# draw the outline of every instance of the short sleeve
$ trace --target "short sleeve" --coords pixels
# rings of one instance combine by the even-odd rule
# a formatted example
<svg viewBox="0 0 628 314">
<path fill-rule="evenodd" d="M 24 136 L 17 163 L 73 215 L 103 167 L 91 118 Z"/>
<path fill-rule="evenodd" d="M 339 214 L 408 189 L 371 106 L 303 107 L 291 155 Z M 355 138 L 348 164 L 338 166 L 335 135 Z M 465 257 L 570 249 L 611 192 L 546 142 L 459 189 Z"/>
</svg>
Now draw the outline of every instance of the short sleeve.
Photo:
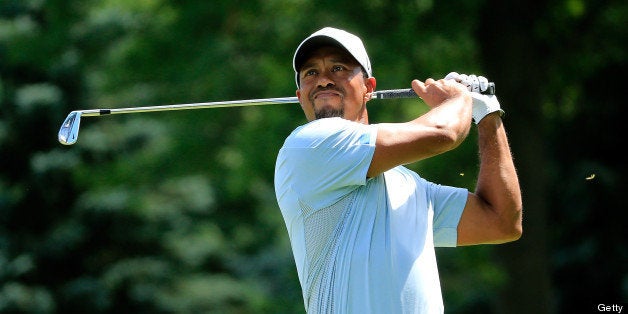
<svg viewBox="0 0 628 314">
<path fill-rule="evenodd" d="M 316 120 L 296 129 L 286 140 L 278 156 L 276 171 L 276 179 L 285 180 L 291 184 L 290 188 L 296 191 L 302 197 L 302 201 L 315 208 L 328 206 L 353 190 L 358 186 L 366 184 L 368 170 L 374 153 L 377 130 L 375 126 L 367 125 L 338 118 L 329 118 Z"/>
<path fill-rule="evenodd" d="M 468 190 L 463 188 L 453 187 L 431 183 L 430 188 L 430 193 L 434 206 L 433 226 L 434 232 L 434 245 L 438 247 L 455 247 L 457 243 L 457 228 L 468 197 Z"/>
</svg>

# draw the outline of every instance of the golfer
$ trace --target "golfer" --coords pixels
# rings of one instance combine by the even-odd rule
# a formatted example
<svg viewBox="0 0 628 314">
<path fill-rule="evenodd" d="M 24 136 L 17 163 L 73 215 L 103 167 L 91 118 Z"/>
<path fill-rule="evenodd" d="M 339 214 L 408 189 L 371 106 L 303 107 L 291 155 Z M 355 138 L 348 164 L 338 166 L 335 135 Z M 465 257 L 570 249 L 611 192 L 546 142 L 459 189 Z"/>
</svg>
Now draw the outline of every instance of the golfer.
<svg viewBox="0 0 628 314">
<path fill-rule="evenodd" d="M 275 175 L 276 196 L 287 228 L 300 281 L 306 312 L 314 313 L 443 313 L 444 309 L 434 248 L 510 242 L 522 235 L 522 204 L 519 183 L 501 116 L 503 112 L 495 96 L 480 94 L 489 82 L 483 77 L 452 72 L 444 79 L 412 80 L 411 87 L 429 107 L 429 111 L 409 122 L 370 124 L 366 105 L 376 88 L 370 61 L 361 39 L 346 31 L 328 27 L 311 34 L 297 47 L 293 61 L 297 88 L 296 93 L 308 123 L 298 127 L 288 136 L 277 156 Z M 429 182 L 404 166 L 455 149 L 467 136 L 474 121 L 478 128 L 479 170 L 475 191 Z"/>
</svg>

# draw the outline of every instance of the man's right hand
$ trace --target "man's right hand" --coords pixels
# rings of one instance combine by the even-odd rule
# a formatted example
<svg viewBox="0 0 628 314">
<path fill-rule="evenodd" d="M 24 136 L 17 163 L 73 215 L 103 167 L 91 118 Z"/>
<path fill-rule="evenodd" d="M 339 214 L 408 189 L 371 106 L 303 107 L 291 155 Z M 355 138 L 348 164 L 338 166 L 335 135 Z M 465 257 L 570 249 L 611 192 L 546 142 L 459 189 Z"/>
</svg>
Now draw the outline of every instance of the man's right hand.
<svg viewBox="0 0 628 314">
<path fill-rule="evenodd" d="M 464 85 L 460 84 L 453 80 L 448 80 L 442 79 L 437 81 L 429 78 L 424 82 L 417 80 L 412 80 L 412 87 L 419 97 L 421 97 L 428 106 L 432 108 L 437 106 L 449 99 L 461 96 L 466 92 Z"/>
</svg>

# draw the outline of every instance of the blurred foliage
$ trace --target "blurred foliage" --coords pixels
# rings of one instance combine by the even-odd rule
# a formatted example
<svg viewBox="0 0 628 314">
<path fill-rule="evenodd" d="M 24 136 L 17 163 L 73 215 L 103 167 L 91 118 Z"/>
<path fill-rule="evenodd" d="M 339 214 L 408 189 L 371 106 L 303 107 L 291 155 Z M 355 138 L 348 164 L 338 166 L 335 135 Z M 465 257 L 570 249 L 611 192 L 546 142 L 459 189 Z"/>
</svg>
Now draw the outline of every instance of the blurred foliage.
<svg viewBox="0 0 628 314">
<path fill-rule="evenodd" d="M 285 105 L 168 112 L 83 119 L 78 143 L 65 148 L 54 138 L 63 119 L 72 110 L 292 96 L 295 88 L 291 62 L 294 49 L 306 34 L 329 24 L 362 35 L 372 60 L 379 89 L 408 87 L 413 78 L 440 77 L 453 70 L 463 73 L 483 73 L 482 39 L 480 13 L 490 14 L 495 3 L 484 1 L 453 2 L 376 0 L 367 2 L 282 0 L 242 1 L 0 0 L 0 268 L 0 312 L 75 313 L 154 312 L 303 313 L 303 302 L 285 228 L 275 200 L 272 182 L 276 152 L 290 131 L 305 120 L 298 105 Z M 553 252 L 549 268 L 558 312 L 564 312 L 586 292 L 599 297 L 599 302 L 626 302 L 628 293 L 625 209 L 620 193 L 626 189 L 626 167 L 619 150 L 624 112 L 621 78 L 626 69 L 626 2 L 619 1 L 554 0 L 535 13 L 535 29 L 524 30 L 540 44 L 543 60 L 514 60 L 510 76 L 539 86 L 542 102 L 529 109 L 514 109 L 521 114 L 507 117 L 514 123 L 525 124 L 527 110 L 538 110 L 542 124 L 533 126 L 546 134 L 550 169 L 519 169 L 527 172 L 543 171 L 552 178 L 547 198 L 550 223 L 547 241 Z M 490 313 L 510 274 L 495 261 L 491 246 L 438 250 L 445 305 L 448 313 Z M 472 189 L 477 166 L 475 135 L 473 131 L 468 141 L 451 153 L 411 166 L 427 178 Z M 371 122 L 407 120 L 426 110 L 419 101 L 370 102 Z M 517 68 L 536 61 L 548 65 L 538 77 L 518 77 Z"/>
</svg>

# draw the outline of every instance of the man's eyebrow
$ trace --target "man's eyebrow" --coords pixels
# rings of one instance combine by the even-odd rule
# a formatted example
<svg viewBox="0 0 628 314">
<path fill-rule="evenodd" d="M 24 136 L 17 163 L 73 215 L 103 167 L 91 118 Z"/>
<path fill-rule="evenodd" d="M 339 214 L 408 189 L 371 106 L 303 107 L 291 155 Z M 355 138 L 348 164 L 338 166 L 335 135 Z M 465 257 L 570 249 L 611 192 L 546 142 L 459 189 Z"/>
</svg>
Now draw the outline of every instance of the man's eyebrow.
<svg viewBox="0 0 628 314">
<path fill-rule="evenodd" d="M 301 66 L 300 71 L 302 71 L 306 69 L 306 68 L 310 68 L 314 66 L 316 64 L 313 62 L 307 62 L 305 63 Z"/>
<path fill-rule="evenodd" d="M 354 61 L 351 57 L 347 56 L 339 56 L 331 59 L 332 62 L 345 63 L 358 63 Z"/>
<path fill-rule="evenodd" d="M 349 64 L 356 63 L 357 65 L 357 61 L 354 61 L 351 57 L 347 56 L 339 55 L 340 56 L 335 56 L 331 57 L 331 62 L 334 63 L 342 63 Z M 307 69 L 305 68 L 310 68 L 315 66 L 315 62 L 306 62 L 301 66 L 301 70 L 300 71 Z"/>
</svg>

